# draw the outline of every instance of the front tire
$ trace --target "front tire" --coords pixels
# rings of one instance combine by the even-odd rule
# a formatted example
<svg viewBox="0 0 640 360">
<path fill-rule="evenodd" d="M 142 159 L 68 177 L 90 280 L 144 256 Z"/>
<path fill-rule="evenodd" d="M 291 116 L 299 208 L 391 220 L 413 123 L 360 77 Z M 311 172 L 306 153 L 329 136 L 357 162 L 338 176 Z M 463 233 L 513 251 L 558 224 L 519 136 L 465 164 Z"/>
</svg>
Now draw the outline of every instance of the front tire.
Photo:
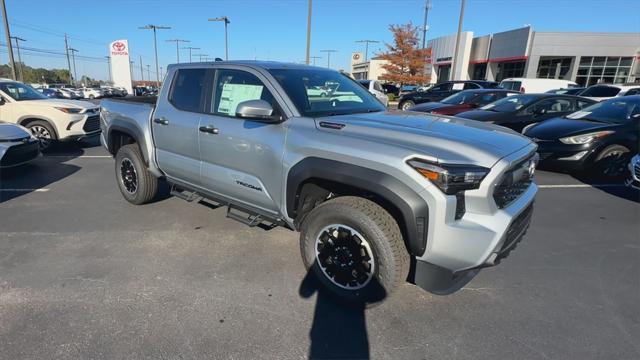
<svg viewBox="0 0 640 360">
<path fill-rule="evenodd" d="M 156 196 L 158 185 L 158 179 L 150 173 L 145 165 L 139 148 L 137 144 L 130 144 L 121 147 L 116 154 L 115 169 L 118 186 L 123 196 L 129 202 L 136 205 L 146 204 Z"/>
<path fill-rule="evenodd" d="M 27 124 L 26 126 L 31 132 L 39 141 L 40 151 L 45 152 L 51 149 L 57 140 L 57 136 L 52 126 L 48 122 L 39 120 L 37 121 L 33 121 Z"/>
<path fill-rule="evenodd" d="M 307 215 L 301 227 L 300 242 L 302 258 L 305 266 L 309 271 L 313 271 L 322 284 L 332 293 L 350 302 L 363 302 L 371 304 L 380 302 L 406 280 L 409 268 L 409 256 L 403 242 L 402 234 L 394 218 L 385 210 L 374 202 L 360 197 L 346 196 L 326 201 L 315 208 Z"/>
<path fill-rule="evenodd" d="M 630 151 L 627 147 L 620 145 L 610 145 L 599 153 L 595 161 L 595 174 L 598 178 L 610 180 L 620 179 L 627 173 L 627 166 L 630 156 Z"/>
<path fill-rule="evenodd" d="M 414 102 L 410 100 L 406 100 L 401 103 L 399 107 L 400 107 L 400 109 L 404 111 L 408 111 L 411 108 L 415 106 L 415 104 Z"/>
</svg>

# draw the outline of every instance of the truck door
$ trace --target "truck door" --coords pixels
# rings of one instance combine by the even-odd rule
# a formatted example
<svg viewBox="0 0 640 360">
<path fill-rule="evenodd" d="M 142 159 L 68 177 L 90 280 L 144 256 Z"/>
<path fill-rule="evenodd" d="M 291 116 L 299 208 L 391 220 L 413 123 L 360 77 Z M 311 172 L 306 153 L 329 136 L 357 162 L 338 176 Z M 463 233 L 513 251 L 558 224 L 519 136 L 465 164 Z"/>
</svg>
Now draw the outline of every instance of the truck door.
<svg viewBox="0 0 640 360">
<path fill-rule="evenodd" d="M 281 198 L 283 189 L 282 160 L 286 129 L 286 123 L 268 123 L 236 117 L 236 107 L 242 101 L 261 99 L 271 103 L 277 113 L 281 108 L 273 96 L 273 89 L 260 73 L 246 70 L 220 68 L 216 70 L 212 96 L 207 105 L 207 114 L 202 116 L 199 137 L 201 160 L 201 182 L 207 190 L 224 195 L 236 202 L 274 214 L 278 212 L 277 200 Z"/>
<path fill-rule="evenodd" d="M 206 79 L 213 74 L 213 70 L 186 68 L 179 69 L 173 74 L 171 86 L 163 87 L 152 121 L 152 127 L 158 165 L 169 177 L 194 185 L 199 185 L 200 175 L 200 156 L 198 142 L 199 133 L 198 126 L 203 112 L 206 95 L 210 88 L 211 81 Z"/>
</svg>

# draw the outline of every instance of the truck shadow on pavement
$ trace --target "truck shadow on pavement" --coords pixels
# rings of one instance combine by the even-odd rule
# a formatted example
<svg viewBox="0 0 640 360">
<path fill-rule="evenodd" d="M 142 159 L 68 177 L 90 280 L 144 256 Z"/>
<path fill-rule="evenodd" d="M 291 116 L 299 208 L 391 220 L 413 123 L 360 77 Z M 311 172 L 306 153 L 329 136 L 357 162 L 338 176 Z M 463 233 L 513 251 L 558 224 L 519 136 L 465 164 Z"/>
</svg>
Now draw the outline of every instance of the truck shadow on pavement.
<svg viewBox="0 0 640 360">
<path fill-rule="evenodd" d="M 309 298 L 317 293 L 313 322 L 309 335 L 310 339 L 309 359 L 370 359 L 370 350 L 366 324 L 365 309 L 372 304 L 363 303 L 347 303 L 331 293 L 321 284 L 313 271 L 313 265 L 307 273 L 299 288 L 299 295 L 303 298 Z M 380 294 L 380 302 L 387 296 L 383 288 L 374 278 L 372 286 L 378 287 L 380 291 L 375 291 Z"/>
</svg>

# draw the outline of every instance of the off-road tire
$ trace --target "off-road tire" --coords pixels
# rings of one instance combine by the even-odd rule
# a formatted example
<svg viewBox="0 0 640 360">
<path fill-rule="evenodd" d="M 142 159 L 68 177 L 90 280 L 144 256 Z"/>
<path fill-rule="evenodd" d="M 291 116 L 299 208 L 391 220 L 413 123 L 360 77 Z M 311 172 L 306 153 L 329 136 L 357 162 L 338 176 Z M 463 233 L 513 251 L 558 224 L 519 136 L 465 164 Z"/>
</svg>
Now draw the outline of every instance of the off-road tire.
<svg viewBox="0 0 640 360">
<path fill-rule="evenodd" d="M 118 186 L 124 198 L 129 202 L 136 205 L 141 205 L 149 202 L 155 197 L 158 187 L 158 179 L 149 172 L 145 164 L 139 148 L 137 144 L 130 144 L 121 147 L 118 151 L 115 158 L 115 173 Z M 135 171 L 137 182 L 136 190 L 133 192 L 127 191 L 123 179 L 121 169 L 122 163 L 127 160 L 130 161 Z"/>
<path fill-rule="evenodd" d="M 409 255 L 405 247 L 400 229 L 394 218 L 384 209 L 373 201 L 364 198 L 351 196 L 344 196 L 329 200 L 319 205 L 308 214 L 301 225 L 300 242 L 301 253 L 305 267 L 309 271 L 313 271 L 320 282 L 333 294 L 350 302 L 365 303 L 372 305 L 380 302 L 386 297 L 392 294 L 395 289 L 406 280 L 409 269 Z M 316 239 L 325 227 L 334 224 L 341 224 L 353 228 L 365 237 L 371 248 L 375 264 L 375 271 L 370 281 L 363 287 L 357 290 L 346 289 L 335 284 L 323 271 L 318 263 L 316 255 Z"/>
</svg>

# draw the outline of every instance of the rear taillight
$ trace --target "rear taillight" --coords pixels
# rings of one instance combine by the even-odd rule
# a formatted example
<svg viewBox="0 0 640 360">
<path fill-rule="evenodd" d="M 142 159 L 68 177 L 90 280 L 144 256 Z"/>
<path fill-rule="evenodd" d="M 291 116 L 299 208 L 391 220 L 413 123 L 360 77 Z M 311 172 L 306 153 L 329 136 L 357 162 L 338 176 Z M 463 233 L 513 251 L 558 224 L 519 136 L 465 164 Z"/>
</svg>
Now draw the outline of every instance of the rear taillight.
<svg viewBox="0 0 640 360">
<path fill-rule="evenodd" d="M 523 87 L 521 87 L 520 90 L 521 93 L 525 93 L 525 88 Z"/>
</svg>

